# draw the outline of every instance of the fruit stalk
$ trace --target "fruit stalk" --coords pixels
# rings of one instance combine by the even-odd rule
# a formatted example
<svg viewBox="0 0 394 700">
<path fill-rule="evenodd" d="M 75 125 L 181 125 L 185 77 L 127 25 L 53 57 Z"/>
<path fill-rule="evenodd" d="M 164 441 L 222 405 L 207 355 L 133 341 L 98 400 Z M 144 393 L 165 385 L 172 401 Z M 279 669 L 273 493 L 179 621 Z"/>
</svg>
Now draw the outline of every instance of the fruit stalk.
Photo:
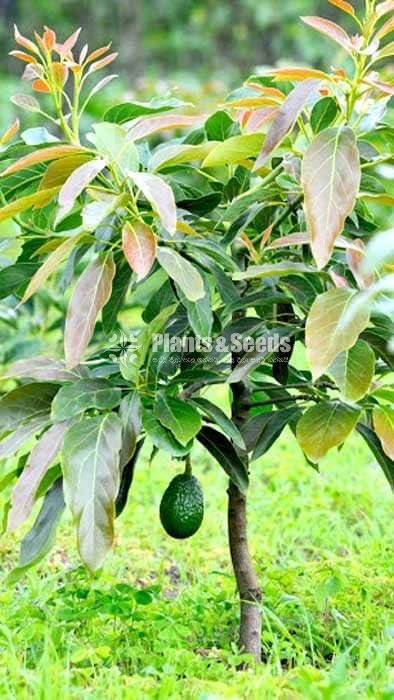
<svg viewBox="0 0 394 700">
<path fill-rule="evenodd" d="M 246 495 L 242 493 L 234 483 L 230 481 L 228 489 L 228 535 L 231 558 L 240 600 L 240 627 L 239 631 L 240 645 L 243 651 L 252 655 L 257 662 L 261 662 L 261 606 L 262 594 L 253 565 L 249 550 L 247 532 Z M 248 410 L 245 405 L 248 394 L 246 385 L 242 382 L 233 385 L 233 397 L 232 418 L 237 427 L 241 427 L 248 416 Z"/>
</svg>

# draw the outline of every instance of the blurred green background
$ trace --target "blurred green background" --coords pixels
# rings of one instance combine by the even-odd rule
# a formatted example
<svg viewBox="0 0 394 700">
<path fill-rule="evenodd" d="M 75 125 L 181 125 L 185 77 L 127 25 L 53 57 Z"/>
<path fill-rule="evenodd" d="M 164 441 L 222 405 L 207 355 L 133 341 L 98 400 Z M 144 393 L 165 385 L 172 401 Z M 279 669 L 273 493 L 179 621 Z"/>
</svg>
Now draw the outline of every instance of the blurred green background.
<svg viewBox="0 0 394 700">
<path fill-rule="evenodd" d="M 91 48 L 113 41 L 115 49 L 120 52 L 117 70 L 131 82 L 142 77 L 167 79 L 191 72 L 203 80 L 216 79 L 235 82 L 257 65 L 275 64 L 279 59 L 310 63 L 317 67 L 326 66 L 335 61 L 335 49 L 298 21 L 298 15 L 321 14 L 332 19 L 339 19 L 351 28 L 351 20 L 325 0 L 292 0 L 285 2 L 266 0 L 169 0 L 32 0 L 0 0 L 0 37 L 2 54 L 6 55 L 12 47 L 12 25 L 15 21 L 23 33 L 29 35 L 33 28 L 40 29 L 43 23 L 53 27 L 62 38 L 81 25 Z M 3 71 L 17 71 L 16 61 L 10 58 L 3 62 Z"/>
</svg>

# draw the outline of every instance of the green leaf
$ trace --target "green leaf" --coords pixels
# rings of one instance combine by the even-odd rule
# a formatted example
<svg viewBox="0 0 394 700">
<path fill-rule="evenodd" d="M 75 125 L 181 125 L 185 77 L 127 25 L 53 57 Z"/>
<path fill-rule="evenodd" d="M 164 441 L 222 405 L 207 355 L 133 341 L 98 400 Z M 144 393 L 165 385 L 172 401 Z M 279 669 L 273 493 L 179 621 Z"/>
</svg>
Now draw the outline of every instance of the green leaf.
<svg viewBox="0 0 394 700">
<path fill-rule="evenodd" d="M 148 161 L 149 169 L 156 170 L 189 162 L 198 161 L 206 157 L 215 146 L 215 142 L 204 142 L 200 144 L 189 144 L 187 143 L 171 145 L 158 148 Z"/>
<path fill-rule="evenodd" d="M 20 287 L 28 282 L 40 267 L 39 263 L 24 262 L 20 262 L 7 267 L 1 271 L 0 282 L 0 299 L 4 298 L 17 292 Z"/>
<path fill-rule="evenodd" d="M 356 425 L 361 413 L 361 411 L 336 401 L 323 401 L 318 404 L 308 409 L 303 415 L 297 424 L 296 432 L 297 440 L 309 459 L 313 462 L 318 462 L 331 448 L 342 444 L 347 437 Z"/>
<path fill-rule="evenodd" d="M 205 447 L 224 470 L 233 482 L 240 490 L 244 494 L 248 487 L 249 481 L 247 468 L 229 440 L 220 432 L 205 425 L 200 431 L 197 437 L 201 444 Z"/>
<path fill-rule="evenodd" d="M 266 412 L 253 416 L 246 422 L 242 430 L 248 452 L 252 452 L 251 460 L 257 459 L 266 453 L 275 442 L 282 432 L 285 427 L 301 412 L 296 406 L 288 408 Z"/>
<path fill-rule="evenodd" d="M 62 478 L 59 478 L 52 486 L 45 496 L 42 507 L 32 528 L 22 540 L 20 555 L 18 566 L 11 571 L 7 578 L 7 582 L 10 584 L 17 582 L 22 575 L 31 567 L 35 565 L 48 554 L 54 544 L 57 527 L 64 509 L 63 487 Z"/>
<path fill-rule="evenodd" d="M 235 123 L 228 114 L 227 112 L 220 110 L 211 115 L 206 121 L 204 125 L 208 140 L 213 141 L 225 141 L 230 135 L 232 129 L 235 125 Z"/>
<path fill-rule="evenodd" d="M 205 294 L 204 283 L 203 279 L 197 269 L 187 260 L 174 250 L 168 248 L 160 247 L 157 250 L 157 258 L 160 264 L 171 278 L 177 283 L 189 301 L 195 302 L 202 298 Z"/>
<path fill-rule="evenodd" d="M 108 159 L 111 164 L 125 174 L 127 170 L 134 170 L 138 169 L 139 163 L 139 157 L 137 149 L 133 142 L 129 139 L 127 129 L 117 124 L 105 122 L 93 125 L 94 135 L 90 136 L 98 151 L 104 158 Z"/>
<path fill-rule="evenodd" d="M 49 410 L 52 400 L 58 389 L 58 386 L 48 383 L 41 383 L 37 382 L 23 385 L 7 393 L 0 401 L 0 431 L 14 430 L 20 422 L 31 419 L 38 415 Z"/>
<path fill-rule="evenodd" d="M 121 400 L 121 389 L 113 386 L 106 379 L 84 378 L 70 384 L 64 385 L 58 392 L 52 404 L 52 421 L 57 422 L 71 418 L 88 409 L 106 410 L 110 410 L 119 404 Z"/>
<path fill-rule="evenodd" d="M 97 316 L 110 297 L 112 289 L 112 283 L 115 273 L 115 267 L 111 254 L 92 261 L 79 278 L 74 290 L 68 307 L 65 328 L 65 347 L 66 367 L 72 370 L 81 360 L 93 334 Z"/>
<path fill-rule="evenodd" d="M 117 415 L 109 413 L 104 415 L 89 418 L 85 417 L 69 429 L 65 437 L 63 449 L 63 467 L 65 500 L 73 516 L 77 531 L 78 548 L 82 560 L 92 573 L 100 568 L 113 542 L 114 530 L 115 500 L 118 492 L 120 480 L 119 465 L 119 454 L 121 447 L 121 422 Z"/>
<path fill-rule="evenodd" d="M 154 416 L 162 425 L 170 430 L 178 441 L 183 445 L 187 445 L 195 436 L 201 428 L 201 419 L 199 413 L 190 403 L 162 394 L 158 394 L 154 406 Z"/>
<path fill-rule="evenodd" d="M 383 406 L 375 407 L 372 414 L 373 420 L 373 425 L 376 433 L 380 440 L 384 452 L 390 460 L 394 460 L 394 406 Z"/>
<path fill-rule="evenodd" d="M 246 159 L 257 155 L 261 148 L 264 139 L 264 135 L 260 133 L 246 134 L 233 137 L 219 143 L 209 152 L 202 164 L 203 168 L 223 165 L 235 163 L 239 163 Z"/>
<path fill-rule="evenodd" d="M 123 467 L 121 475 L 121 479 L 119 489 L 115 503 L 116 517 L 118 517 L 123 511 L 126 505 L 129 491 L 132 484 L 136 465 L 140 451 L 144 443 L 144 439 L 142 439 L 137 443 L 133 453 L 129 460 Z"/>
<path fill-rule="evenodd" d="M 52 200 L 59 190 L 60 188 L 56 187 L 45 190 L 40 190 L 32 194 L 25 196 L 10 203 L 0 209 L 0 222 L 12 218 L 18 214 L 33 207 L 42 207 L 49 203 Z"/>
<path fill-rule="evenodd" d="M 360 159 L 355 136 L 352 130 L 346 127 L 324 129 L 307 148 L 302 165 L 302 184 L 304 192 L 304 205 L 313 256 L 319 269 L 323 268 L 330 259 L 336 238 L 342 233 L 346 217 L 352 212 L 359 189 L 361 177 Z"/>
<path fill-rule="evenodd" d="M 123 376 L 130 381 L 136 381 L 140 369 L 143 365 L 150 349 L 154 335 L 161 332 L 164 328 L 167 322 L 174 313 L 178 304 L 172 304 L 164 309 L 148 324 L 143 327 L 138 336 L 136 345 L 136 349 L 132 356 L 127 358 L 126 364 L 121 365 L 121 371 Z"/>
<path fill-rule="evenodd" d="M 317 296 L 311 308 L 306 322 L 305 337 L 307 356 L 314 380 L 321 376 L 328 368 L 339 353 L 349 350 L 356 342 L 361 332 L 365 329 L 369 322 L 370 311 L 368 304 L 359 305 L 354 313 L 349 317 L 348 311 L 350 304 L 355 297 L 357 293 L 346 288 L 335 288 Z"/>
<path fill-rule="evenodd" d="M 12 493 L 12 503 L 8 518 L 8 530 L 12 531 L 19 527 L 29 516 L 33 508 L 38 488 L 42 479 L 55 459 L 61 447 L 66 430 L 69 428 L 69 422 L 67 421 L 53 426 L 43 434 L 33 448 L 28 461 L 21 474 Z"/>
<path fill-rule="evenodd" d="M 287 328 L 282 327 L 278 329 L 266 330 L 259 336 L 265 340 L 260 349 L 256 348 L 245 353 L 238 362 L 230 374 L 227 380 L 228 383 L 236 383 L 242 380 L 268 357 L 279 350 L 290 351 L 291 345 L 289 340 L 294 334 L 292 330 Z"/>
<path fill-rule="evenodd" d="M 106 218 L 125 203 L 125 199 L 127 199 L 127 195 L 121 194 L 123 195 L 113 195 L 105 196 L 102 200 L 90 202 L 84 206 L 81 213 L 82 215 L 82 225 L 84 230 L 90 232 L 94 232 Z"/>
<path fill-rule="evenodd" d="M 230 418 L 217 406 L 207 399 L 200 397 L 194 397 L 192 400 L 195 405 L 201 409 L 203 413 L 216 423 L 233 443 L 242 450 L 245 450 L 245 445 L 243 437 L 238 429 Z"/>
<path fill-rule="evenodd" d="M 312 110 L 310 120 L 314 133 L 318 133 L 331 125 L 337 116 L 339 109 L 337 101 L 333 98 L 328 96 L 316 102 Z"/>
<path fill-rule="evenodd" d="M 394 461 L 386 455 L 382 448 L 381 442 L 373 431 L 366 425 L 361 422 L 357 424 L 357 430 L 364 439 L 383 471 L 393 491 L 394 491 Z"/>
<path fill-rule="evenodd" d="M 139 117 L 149 115 L 161 113 L 187 105 L 188 104 L 175 98 L 160 98 L 147 102 L 128 102 L 113 106 L 104 114 L 104 121 L 119 124 L 133 120 Z"/>
<path fill-rule="evenodd" d="M 117 321 L 118 315 L 124 303 L 131 280 L 132 272 L 128 264 L 124 260 L 124 264 L 116 264 L 116 273 L 113 282 L 111 295 L 108 301 L 102 311 L 102 320 L 104 332 L 108 335 L 112 332 L 116 325 Z"/>
<path fill-rule="evenodd" d="M 297 119 L 308 100 L 316 93 L 321 81 L 312 78 L 300 82 L 288 95 L 285 100 L 279 108 L 265 139 L 262 151 L 255 163 L 254 170 L 257 170 L 265 165 L 266 160 L 271 154 L 280 144 L 287 134 L 292 130 Z"/>
<path fill-rule="evenodd" d="M 245 280 L 257 278 L 264 279 L 262 278 L 279 277 L 297 274 L 303 275 L 309 273 L 315 274 L 319 272 L 316 268 L 299 263 L 290 261 L 270 264 L 258 265 L 249 266 L 245 271 L 237 272 L 232 275 L 232 280 Z"/>
<path fill-rule="evenodd" d="M 186 309 L 190 325 L 194 333 L 202 338 L 210 336 L 214 320 L 212 307 L 211 292 L 209 285 L 205 277 L 204 278 L 204 282 L 205 296 L 196 303 L 189 301 L 179 287 L 177 289 L 178 295 L 181 300 L 183 305 Z"/>
<path fill-rule="evenodd" d="M 154 446 L 167 452 L 174 457 L 183 457 L 189 454 L 192 447 L 192 441 L 185 446 L 178 442 L 171 432 L 164 427 L 154 416 L 152 412 L 145 409 L 142 413 L 142 423 L 147 435 L 151 440 Z"/>
<path fill-rule="evenodd" d="M 338 355 L 328 369 L 328 371 L 334 379 L 345 398 L 351 401 L 358 401 L 369 392 L 374 375 L 375 367 L 375 354 L 366 341 L 359 339 L 353 347 Z"/>
</svg>

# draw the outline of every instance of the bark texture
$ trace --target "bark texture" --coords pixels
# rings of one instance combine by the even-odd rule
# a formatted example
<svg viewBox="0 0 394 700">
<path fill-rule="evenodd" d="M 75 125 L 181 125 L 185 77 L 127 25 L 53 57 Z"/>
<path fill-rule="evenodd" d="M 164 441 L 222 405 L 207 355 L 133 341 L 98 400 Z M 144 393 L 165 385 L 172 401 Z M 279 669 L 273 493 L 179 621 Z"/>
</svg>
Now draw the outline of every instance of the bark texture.
<svg viewBox="0 0 394 700">
<path fill-rule="evenodd" d="M 254 569 L 248 546 L 246 507 L 246 497 L 231 480 L 228 489 L 228 533 L 231 558 L 237 584 L 240 601 L 240 645 L 243 651 L 252 655 L 257 662 L 261 662 L 261 607 L 262 593 Z M 245 406 L 248 398 L 248 391 L 245 383 L 233 384 L 233 405 L 232 416 L 235 424 L 240 428 L 248 416 L 248 410 Z"/>
</svg>

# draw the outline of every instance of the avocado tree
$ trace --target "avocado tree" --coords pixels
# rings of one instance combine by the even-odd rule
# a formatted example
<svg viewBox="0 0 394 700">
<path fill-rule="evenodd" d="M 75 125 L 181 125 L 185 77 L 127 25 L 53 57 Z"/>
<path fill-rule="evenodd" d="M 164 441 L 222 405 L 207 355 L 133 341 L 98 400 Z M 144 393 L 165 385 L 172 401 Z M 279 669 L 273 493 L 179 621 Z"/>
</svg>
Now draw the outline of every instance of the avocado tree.
<svg viewBox="0 0 394 700">
<path fill-rule="evenodd" d="M 312 467 L 356 429 L 368 445 L 394 487 L 394 389 L 388 385 L 394 362 L 392 353 L 393 235 L 389 231 L 364 253 L 379 224 L 379 207 L 393 204 L 379 167 L 391 158 L 392 135 L 385 111 L 394 88 L 376 71 L 394 50 L 387 38 L 392 29 L 393 1 L 366 0 L 364 17 L 359 18 L 349 1 L 331 0 L 354 23 L 354 36 L 326 18 L 304 17 L 303 22 L 337 44 L 345 63 L 327 72 L 296 66 L 278 68 L 251 77 L 210 115 L 196 114 L 174 97 L 113 105 L 94 125 L 86 124 L 84 113 L 91 97 L 116 77 L 111 74 L 94 83 L 95 75 L 115 59 L 108 46 L 89 53 L 86 45 L 78 51 L 79 30 L 61 44 L 50 28 L 32 41 L 14 30 L 18 49 L 11 53 L 26 64 L 23 76 L 37 95 L 19 94 L 12 99 L 21 108 L 35 113 L 48 125 L 20 132 L 18 121 L 1 137 L 0 222 L 13 254 L 1 271 L 0 297 L 19 300 L 20 315 L 34 302 L 33 295 L 47 294 L 51 328 L 61 328 L 65 351 L 21 358 L 7 367 L 3 376 L 9 390 L 0 401 L 0 456 L 4 461 L 2 487 L 13 488 L 5 515 L 9 531 L 27 521 L 38 498 L 42 503 L 36 520 L 22 541 L 19 565 L 9 575 L 12 582 L 50 551 L 65 505 L 73 515 L 80 558 L 92 573 L 101 568 L 114 539 L 114 521 L 125 507 L 143 443 L 180 461 L 182 467 L 163 495 L 159 516 L 168 534 L 182 539 L 195 533 L 203 518 L 203 492 L 193 468 L 193 444 L 200 443 L 228 475 L 228 532 L 230 551 L 240 599 L 240 647 L 260 660 L 261 592 L 249 553 L 246 526 L 246 495 L 254 461 L 266 453 L 288 425 Z M 205 388 L 219 384 L 228 388 L 231 416 L 206 396 Z M 133 304 L 143 305 L 142 318 L 131 327 L 124 312 Z"/>
</svg>

